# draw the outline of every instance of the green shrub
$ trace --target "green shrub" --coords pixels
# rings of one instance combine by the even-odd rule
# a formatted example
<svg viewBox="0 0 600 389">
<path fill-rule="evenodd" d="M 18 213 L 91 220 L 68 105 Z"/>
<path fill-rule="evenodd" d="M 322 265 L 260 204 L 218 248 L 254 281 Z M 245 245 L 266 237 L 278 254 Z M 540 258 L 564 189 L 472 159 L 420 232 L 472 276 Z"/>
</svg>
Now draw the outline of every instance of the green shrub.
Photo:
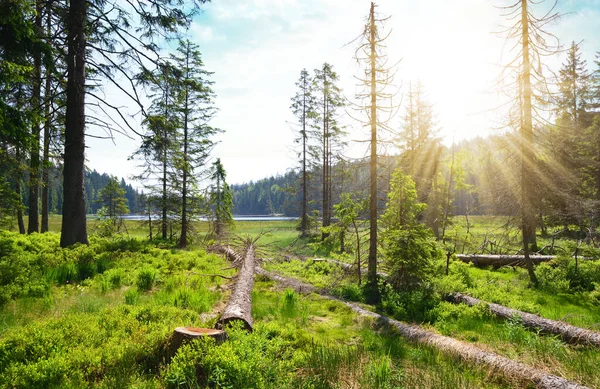
<svg viewBox="0 0 600 389">
<path fill-rule="evenodd" d="M 125 272 L 122 268 L 115 268 L 117 269 L 112 269 L 107 271 L 104 275 L 107 279 L 111 286 L 111 288 L 115 289 L 119 288 L 124 284 L 126 279 Z"/>
<path fill-rule="evenodd" d="M 433 322 L 437 319 L 435 315 L 435 309 L 441 301 L 440 296 L 434 288 L 432 284 L 424 284 L 421 288 L 412 290 L 398 291 L 389 284 L 387 284 L 381 288 L 382 292 L 382 305 L 385 311 L 392 315 L 399 320 L 405 321 L 422 322 Z"/>
<path fill-rule="evenodd" d="M 332 292 L 332 294 L 345 300 L 358 302 L 363 301 L 363 292 L 361 288 L 358 284 L 352 283 L 350 284 L 345 284 L 335 288 Z"/>
<path fill-rule="evenodd" d="M 267 328 L 258 327 L 251 333 L 247 333 L 238 326 L 234 325 L 228 329 L 228 341 L 216 347 L 213 339 L 208 338 L 189 343 L 180 348 L 168 367 L 164 377 L 168 388 L 210 387 L 243 389 L 248 388 L 256 389 L 285 387 L 289 382 L 289 375 L 293 368 L 290 360 L 293 351 L 289 342 L 280 337 L 273 334 L 266 336 L 271 331 Z"/>
<path fill-rule="evenodd" d="M 139 290 L 146 291 L 151 289 L 154 285 L 156 278 L 156 269 L 149 267 L 143 267 L 138 271 L 136 278 L 136 285 Z"/>
<path fill-rule="evenodd" d="M 294 290 L 290 289 L 286 289 L 283 296 L 282 300 L 281 311 L 282 316 L 287 317 L 292 317 L 296 316 L 298 308 L 298 297 Z"/>
<path fill-rule="evenodd" d="M 134 289 L 128 289 L 125 293 L 125 304 L 130 305 L 136 305 L 139 300 L 139 293 Z"/>
</svg>

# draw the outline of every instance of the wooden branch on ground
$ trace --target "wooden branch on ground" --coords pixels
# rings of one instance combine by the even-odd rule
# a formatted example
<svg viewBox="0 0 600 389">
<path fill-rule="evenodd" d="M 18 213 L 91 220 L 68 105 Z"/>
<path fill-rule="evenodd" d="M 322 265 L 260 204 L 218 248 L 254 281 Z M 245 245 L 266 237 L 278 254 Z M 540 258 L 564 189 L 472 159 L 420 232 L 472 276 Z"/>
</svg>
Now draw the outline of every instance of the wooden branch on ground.
<svg viewBox="0 0 600 389">
<path fill-rule="evenodd" d="M 254 281 L 255 257 L 255 249 L 253 244 L 248 244 L 245 250 L 245 254 L 243 258 L 228 247 L 220 251 L 230 258 L 238 259 L 241 258 L 241 265 L 234 288 L 228 303 L 221 316 L 218 320 L 215 327 L 218 329 L 224 329 L 228 323 L 235 321 L 241 321 L 245 329 L 251 332 L 253 324 L 252 311 L 252 292 Z"/>
<path fill-rule="evenodd" d="M 591 345 L 596 347 L 600 347 L 600 333 L 578 327 L 562 322 L 548 319 L 529 313 L 513 309 L 497 304 L 491 303 L 460 293 L 454 293 L 446 296 L 446 300 L 455 303 L 463 303 L 470 306 L 474 306 L 480 304 L 486 304 L 494 315 L 506 319 L 518 318 L 521 323 L 526 327 L 535 329 L 548 334 L 559 335 L 565 341 L 570 343 Z"/>
<path fill-rule="evenodd" d="M 308 293 L 315 292 L 327 299 L 342 302 L 356 312 L 362 315 L 374 318 L 385 324 L 396 328 L 403 337 L 414 343 L 427 345 L 449 354 L 457 356 L 466 361 L 477 365 L 485 364 L 495 373 L 499 373 L 511 378 L 532 382 L 540 389 L 589 389 L 584 386 L 510 359 L 491 352 L 484 351 L 473 345 L 423 329 L 419 326 L 406 324 L 368 310 L 356 304 L 344 301 L 329 295 L 311 285 L 295 279 L 284 277 L 258 267 L 255 272 L 280 283 L 285 286 L 292 288 L 301 293 Z"/>
</svg>

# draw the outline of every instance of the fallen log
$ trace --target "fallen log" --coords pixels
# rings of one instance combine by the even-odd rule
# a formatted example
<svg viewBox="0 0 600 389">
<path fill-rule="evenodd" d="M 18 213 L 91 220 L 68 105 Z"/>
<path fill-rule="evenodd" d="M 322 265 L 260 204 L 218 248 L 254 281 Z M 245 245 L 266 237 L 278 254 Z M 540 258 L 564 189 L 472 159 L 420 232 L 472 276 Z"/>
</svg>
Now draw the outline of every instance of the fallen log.
<svg viewBox="0 0 600 389">
<path fill-rule="evenodd" d="M 457 254 L 456 257 L 463 262 L 468 263 L 472 263 L 476 266 L 480 267 L 490 266 L 494 266 L 498 267 L 503 266 L 523 266 L 524 262 L 524 255 L 495 255 L 465 254 Z M 554 255 L 530 255 L 533 264 L 538 264 L 542 262 L 547 262 L 557 257 Z"/>
<path fill-rule="evenodd" d="M 356 304 L 339 299 L 329 295 L 324 291 L 301 281 L 281 276 L 257 267 L 256 272 L 275 281 L 281 282 L 284 286 L 292 288 L 301 293 L 316 292 L 326 299 L 340 301 L 359 314 L 374 318 L 386 325 L 396 328 L 403 337 L 414 343 L 423 344 L 433 347 L 443 352 L 457 356 L 466 361 L 477 364 L 484 364 L 490 367 L 492 371 L 506 376 L 510 378 L 516 378 L 521 381 L 533 382 L 540 389 L 586 389 L 588 388 L 558 376 L 552 375 L 544 371 L 493 353 L 482 350 L 477 347 L 464 342 L 428 331 L 418 326 L 403 323 L 363 308 Z"/>
<path fill-rule="evenodd" d="M 506 319 L 518 318 L 521 323 L 526 327 L 535 329 L 548 334 L 558 335 L 566 342 L 576 344 L 585 344 L 600 347 L 600 333 L 578 327 L 562 322 L 548 319 L 529 313 L 513 309 L 497 304 L 488 302 L 460 293 L 454 293 L 446 296 L 446 300 L 453 303 L 463 303 L 470 306 L 474 306 L 480 304 L 486 304 L 494 315 Z"/>
<path fill-rule="evenodd" d="M 241 265 L 233 291 L 227 304 L 221 316 L 214 327 L 221 330 L 225 328 L 228 323 L 235 321 L 241 321 L 245 329 L 251 332 L 253 324 L 252 311 L 252 291 L 254 283 L 255 255 L 253 244 L 248 244 L 245 249 L 245 254 L 241 262 Z M 226 254 L 229 258 L 233 258 L 238 262 L 241 256 L 237 255 L 231 248 L 222 248 L 222 252 Z"/>
</svg>

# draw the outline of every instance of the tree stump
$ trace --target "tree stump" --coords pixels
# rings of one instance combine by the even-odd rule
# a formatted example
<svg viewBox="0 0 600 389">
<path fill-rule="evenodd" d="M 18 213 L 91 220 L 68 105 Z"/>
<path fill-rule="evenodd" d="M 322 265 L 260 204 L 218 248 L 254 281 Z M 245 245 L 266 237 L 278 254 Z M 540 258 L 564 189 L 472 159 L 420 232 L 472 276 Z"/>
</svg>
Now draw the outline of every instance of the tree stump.
<svg viewBox="0 0 600 389">
<path fill-rule="evenodd" d="M 227 335 L 225 331 L 217 329 L 207 328 L 183 327 L 177 327 L 171 336 L 168 346 L 168 359 L 171 359 L 182 345 L 191 341 L 191 340 L 198 339 L 205 337 L 209 337 L 215 339 L 217 345 L 223 342 L 227 339 Z"/>
</svg>

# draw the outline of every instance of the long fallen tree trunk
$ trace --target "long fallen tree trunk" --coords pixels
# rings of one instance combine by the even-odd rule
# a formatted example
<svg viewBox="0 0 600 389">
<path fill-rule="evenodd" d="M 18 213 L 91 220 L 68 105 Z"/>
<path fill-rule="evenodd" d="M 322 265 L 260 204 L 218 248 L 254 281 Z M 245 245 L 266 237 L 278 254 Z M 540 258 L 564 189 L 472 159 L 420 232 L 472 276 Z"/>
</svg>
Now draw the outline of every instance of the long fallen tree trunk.
<svg viewBox="0 0 600 389">
<path fill-rule="evenodd" d="M 497 304 L 488 302 L 460 293 L 452 293 L 445 298 L 452 303 L 463 303 L 470 306 L 474 306 L 480 304 L 486 304 L 494 315 L 505 319 L 518 318 L 525 327 L 532 328 L 548 334 L 559 335 L 565 341 L 570 343 L 592 345 L 600 348 L 600 333 L 578 327 L 562 322 L 548 319 L 529 313 L 513 309 Z"/>
<path fill-rule="evenodd" d="M 523 266 L 524 262 L 524 255 L 496 255 L 488 254 L 490 255 L 476 254 L 457 254 L 456 257 L 463 262 L 468 263 L 472 263 L 476 266 L 495 266 L 499 267 L 502 266 Z M 530 257 L 534 265 L 543 262 L 547 262 L 557 257 L 554 255 L 531 255 Z"/>
<path fill-rule="evenodd" d="M 241 260 L 240 268 L 234 288 L 229 300 L 221 316 L 217 322 L 215 328 L 220 329 L 224 329 L 229 322 L 236 321 L 241 321 L 245 329 L 251 332 L 253 324 L 252 311 L 252 291 L 254 283 L 255 255 L 254 245 L 246 245 L 245 254 Z M 215 251 L 219 251 L 224 254 L 235 263 L 242 257 L 229 248 L 222 247 L 221 249 L 215 249 Z"/>
<path fill-rule="evenodd" d="M 539 388 L 546 389 L 586 389 L 586 387 L 560 377 L 552 375 L 546 372 L 501 356 L 494 353 L 485 351 L 467 343 L 428 331 L 416 325 L 409 325 L 365 309 L 356 304 L 344 301 L 331 296 L 325 292 L 301 281 L 281 276 L 258 267 L 255 272 L 302 293 L 315 292 L 328 299 L 342 302 L 361 315 L 372 317 L 388 325 L 396 328 L 402 336 L 412 342 L 431 346 L 439 350 L 459 357 L 466 361 L 478 364 L 484 364 L 490 367 L 493 371 L 511 378 L 532 382 Z"/>
</svg>

